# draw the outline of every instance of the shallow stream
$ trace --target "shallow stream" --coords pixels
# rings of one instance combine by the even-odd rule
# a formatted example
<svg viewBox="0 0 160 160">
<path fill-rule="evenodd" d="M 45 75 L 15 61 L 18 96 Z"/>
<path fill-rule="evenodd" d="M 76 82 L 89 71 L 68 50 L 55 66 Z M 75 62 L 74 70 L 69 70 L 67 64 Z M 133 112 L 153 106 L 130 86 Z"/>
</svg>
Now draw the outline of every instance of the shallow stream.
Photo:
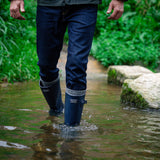
<svg viewBox="0 0 160 160">
<path fill-rule="evenodd" d="M 64 116 L 57 118 L 48 116 L 48 107 L 42 95 L 38 86 L 38 82 L 27 82 L 16 85 L 12 85 L 8 87 L 0 89 L 0 160 L 31 160 L 29 159 L 38 160 L 107 160 L 105 159 L 114 160 L 123 160 L 140 159 L 138 160 L 149 159 L 156 160 L 160 159 L 160 113 L 155 111 L 150 111 L 140 110 L 133 108 L 125 107 L 120 105 L 120 96 L 121 88 L 113 85 L 108 85 L 105 79 L 99 79 L 95 80 L 91 79 L 88 82 L 88 89 L 86 97 L 88 103 L 85 105 L 83 115 L 81 126 L 74 128 L 67 128 L 62 125 Z M 65 84 L 63 80 L 61 82 L 62 86 L 63 98 L 64 99 Z"/>
</svg>

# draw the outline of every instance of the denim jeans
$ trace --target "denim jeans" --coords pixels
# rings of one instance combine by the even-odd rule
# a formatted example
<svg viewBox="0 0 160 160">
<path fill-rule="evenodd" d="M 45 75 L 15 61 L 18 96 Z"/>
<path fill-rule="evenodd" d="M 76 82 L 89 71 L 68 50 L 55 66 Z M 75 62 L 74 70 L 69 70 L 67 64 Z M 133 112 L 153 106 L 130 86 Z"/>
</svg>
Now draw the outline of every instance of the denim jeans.
<svg viewBox="0 0 160 160">
<path fill-rule="evenodd" d="M 69 41 L 68 48 L 68 52 L 66 66 L 66 88 L 73 90 L 86 90 L 86 73 L 88 60 L 88 56 L 90 51 L 93 37 L 96 23 L 97 13 L 97 5 L 73 5 L 69 6 L 59 7 L 37 6 L 37 51 L 39 60 L 38 64 L 40 68 L 40 75 L 43 81 L 49 82 L 55 80 L 58 76 L 59 69 L 57 68 L 57 64 L 63 44 L 63 38 L 67 27 L 68 27 Z"/>
</svg>

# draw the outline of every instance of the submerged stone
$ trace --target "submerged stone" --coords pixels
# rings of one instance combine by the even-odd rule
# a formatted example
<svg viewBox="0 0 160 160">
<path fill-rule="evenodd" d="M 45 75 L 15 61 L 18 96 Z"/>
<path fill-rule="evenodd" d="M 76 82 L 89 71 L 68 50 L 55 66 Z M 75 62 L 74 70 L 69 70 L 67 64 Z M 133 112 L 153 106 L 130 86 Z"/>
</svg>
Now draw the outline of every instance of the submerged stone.
<svg viewBox="0 0 160 160">
<path fill-rule="evenodd" d="M 141 108 L 151 108 L 160 109 L 160 73 L 157 73 L 153 74 L 149 74 L 143 75 L 138 78 L 134 80 L 130 79 L 125 80 L 123 85 L 122 87 L 121 98 L 121 102 L 128 105 Z"/>
<path fill-rule="evenodd" d="M 132 66 L 122 65 L 118 65 L 116 66 L 111 66 L 109 67 L 107 72 L 108 74 L 108 83 L 111 83 L 115 84 L 122 85 L 125 80 L 128 79 L 135 79 L 144 74 L 149 74 L 153 73 L 153 72 L 141 66 Z"/>
</svg>

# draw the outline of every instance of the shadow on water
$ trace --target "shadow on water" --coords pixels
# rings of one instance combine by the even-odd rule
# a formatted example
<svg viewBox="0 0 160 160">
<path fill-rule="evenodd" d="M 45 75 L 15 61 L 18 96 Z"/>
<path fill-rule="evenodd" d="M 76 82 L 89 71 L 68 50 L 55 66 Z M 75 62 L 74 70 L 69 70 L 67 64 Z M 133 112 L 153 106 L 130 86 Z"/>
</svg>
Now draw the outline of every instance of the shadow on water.
<svg viewBox="0 0 160 160">
<path fill-rule="evenodd" d="M 73 127 L 68 128 L 62 124 L 63 122 L 63 116 L 57 118 L 48 116 L 48 107 L 42 95 L 38 86 L 38 82 L 28 82 L 0 89 L 0 159 L 5 160 L 5 159 L 16 160 L 26 160 L 30 159 L 37 160 L 67 160 L 71 159 L 78 160 L 92 159 L 90 160 L 123 159 L 159 159 L 160 155 L 160 112 L 140 110 L 134 108 L 124 107 L 120 106 L 120 96 L 121 88 L 113 85 L 107 85 L 106 80 L 88 80 L 88 89 L 86 97 L 88 103 L 84 108 L 82 123 L 80 127 L 72 128 Z M 65 83 L 62 81 L 63 100 L 64 99 Z"/>
</svg>

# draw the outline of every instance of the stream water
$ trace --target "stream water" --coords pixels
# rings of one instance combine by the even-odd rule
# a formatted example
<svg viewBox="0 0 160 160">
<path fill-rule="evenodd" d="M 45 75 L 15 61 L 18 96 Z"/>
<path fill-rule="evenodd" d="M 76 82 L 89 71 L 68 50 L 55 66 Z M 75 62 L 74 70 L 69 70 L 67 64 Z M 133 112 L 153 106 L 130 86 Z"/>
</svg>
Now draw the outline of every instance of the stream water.
<svg viewBox="0 0 160 160">
<path fill-rule="evenodd" d="M 8 159 L 9 160 L 67 160 L 104 160 L 108 159 L 121 160 L 140 159 L 138 160 L 149 159 L 156 160 L 160 159 L 160 113 L 155 111 L 150 111 L 140 110 L 133 108 L 125 107 L 120 105 L 120 96 L 121 88 L 113 85 L 108 85 L 105 79 L 100 79 L 94 80 L 92 79 L 88 80 L 88 89 L 86 97 L 88 102 L 84 109 L 82 121 L 80 127 L 72 128 L 67 128 L 62 125 L 64 117 L 62 116 L 58 118 L 48 116 L 48 107 L 42 95 L 38 86 L 38 82 L 27 82 L 16 85 L 12 85 L 8 87 L 0 89 L 0 160 Z M 62 87 L 63 99 L 64 100 L 65 83 L 62 79 L 61 83 Z"/>
</svg>

